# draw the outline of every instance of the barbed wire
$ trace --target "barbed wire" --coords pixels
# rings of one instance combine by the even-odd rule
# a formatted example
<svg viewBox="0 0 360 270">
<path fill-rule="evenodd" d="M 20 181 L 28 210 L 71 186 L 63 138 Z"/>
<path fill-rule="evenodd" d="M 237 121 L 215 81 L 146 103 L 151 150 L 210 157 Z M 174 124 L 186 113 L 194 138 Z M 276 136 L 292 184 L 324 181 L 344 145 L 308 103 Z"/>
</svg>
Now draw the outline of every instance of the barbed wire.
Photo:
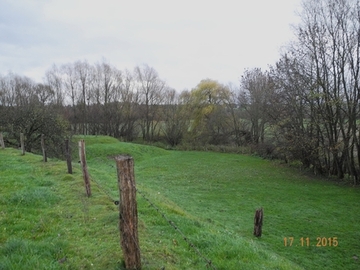
<svg viewBox="0 0 360 270">
<path fill-rule="evenodd" d="M 213 269 L 217 269 L 212 263 L 212 261 L 205 257 L 200 251 L 189 239 L 180 229 L 173 221 L 166 217 L 166 215 L 153 203 L 145 196 L 145 194 L 135 187 L 134 187 L 139 194 L 159 213 L 177 232 L 181 235 L 183 239 L 197 254 L 200 257 L 207 263 L 206 267 L 210 267 Z"/>
<path fill-rule="evenodd" d="M 82 195 L 81 198 L 83 209 L 82 209 L 84 216 L 84 221 L 86 224 L 89 220 L 89 204 L 87 198 L 85 199 Z"/>
<path fill-rule="evenodd" d="M 206 267 L 208 268 L 217 269 L 213 264 L 211 260 L 210 260 L 206 257 L 200 251 L 189 239 L 180 229 L 177 225 L 164 214 L 148 197 L 133 184 L 133 188 L 148 202 L 150 206 L 156 210 L 156 212 L 160 214 L 163 219 L 179 233 L 184 241 L 194 250 L 197 255 L 203 259 L 206 263 Z M 119 201 L 113 199 L 109 192 L 105 190 L 97 180 L 89 174 L 91 180 L 92 180 L 96 183 L 98 187 L 109 199 L 111 201 L 116 205 L 118 205 Z M 131 235 L 131 236 L 135 244 L 140 252 L 141 252 L 140 247 L 139 247 L 137 242 L 134 238 L 132 234 Z M 129 230 L 129 225 L 120 217 L 124 223 L 127 227 Z M 113 168 L 117 168 L 113 165 L 104 163 Z"/>
<path fill-rule="evenodd" d="M 90 180 L 94 181 L 97 185 L 97 186 L 108 198 L 111 201 L 116 205 L 119 205 L 119 200 L 114 200 L 110 193 L 111 192 L 106 191 L 98 181 L 89 173 Z M 133 234 L 130 233 L 131 238 L 135 244 L 137 249 L 140 253 L 140 254 L 142 253 L 139 245 L 138 244 L 138 240 L 137 242 L 133 235 Z M 120 215 L 119 217 L 123 223 L 127 228 L 127 229 L 129 232 L 131 231 L 130 227 L 126 221 Z M 149 264 L 148 263 L 147 259 L 143 256 L 141 258 L 144 262 L 145 264 Z"/>
<path fill-rule="evenodd" d="M 106 195 L 106 197 L 116 205 L 120 204 L 119 203 L 119 200 L 114 200 L 112 196 L 108 191 L 104 189 L 100 183 L 89 173 L 89 175 L 90 179 L 96 183 L 98 188 L 99 188 L 100 191 Z"/>
</svg>

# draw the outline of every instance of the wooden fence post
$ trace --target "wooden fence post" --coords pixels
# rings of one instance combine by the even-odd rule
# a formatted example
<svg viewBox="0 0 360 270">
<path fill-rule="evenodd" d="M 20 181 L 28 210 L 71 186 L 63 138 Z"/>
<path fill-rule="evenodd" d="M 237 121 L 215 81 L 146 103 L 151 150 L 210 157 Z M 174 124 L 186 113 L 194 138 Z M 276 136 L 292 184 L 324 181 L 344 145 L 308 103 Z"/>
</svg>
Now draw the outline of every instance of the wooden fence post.
<svg viewBox="0 0 360 270">
<path fill-rule="evenodd" d="M 86 193 L 89 198 L 91 196 L 91 192 L 89 176 L 87 168 L 85 150 L 85 142 L 84 140 L 80 140 L 79 143 L 79 153 L 80 163 L 82 168 L 83 176 L 85 184 L 86 192 Z"/>
<path fill-rule="evenodd" d="M 41 134 L 41 145 L 43 156 L 43 162 L 47 162 L 47 156 L 45 144 L 45 138 L 44 140 L 45 135 L 43 134 Z"/>
<path fill-rule="evenodd" d="M 0 131 L 0 145 L 2 149 L 5 149 L 4 138 L 3 140 L 3 135 Z"/>
<path fill-rule="evenodd" d="M 24 138 L 24 134 L 22 133 L 20 133 L 20 138 L 21 150 L 21 154 L 24 155 L 25 155 L 25 151 Z"/>
<path fill-rule="evenodd" d="M 263 217 L 263 208 L 261 208 L 256 210 L 254 220 L 254 235 L 257 237 L 261 237 L 262 233 Z"/>
<path fill-rule="evenodd" d="M 120 196 L 119 213 L 120 211 L 119 220 L 120 237 L 121 247 L 123 252 L 126 269 L 141 269 L 141 261 L 139 244 L 137 227 L 138 227 L 137 207 L 136 196 L 136 190 L 134 172 L 134 162 L 132 157 L 125 155 L 115 157 L 117 167 L 118 183 Z"/>
<path fill-rule="evenodd" d="M 69 145 L 69 139 L 66 139 L 65 142 L 65 150 L 67 165 L 69 175 L 70 174 L 72 174 L 72 166 L 71 159 L 72 161 L 71 154 L 71 149 Z"/>
</svg>

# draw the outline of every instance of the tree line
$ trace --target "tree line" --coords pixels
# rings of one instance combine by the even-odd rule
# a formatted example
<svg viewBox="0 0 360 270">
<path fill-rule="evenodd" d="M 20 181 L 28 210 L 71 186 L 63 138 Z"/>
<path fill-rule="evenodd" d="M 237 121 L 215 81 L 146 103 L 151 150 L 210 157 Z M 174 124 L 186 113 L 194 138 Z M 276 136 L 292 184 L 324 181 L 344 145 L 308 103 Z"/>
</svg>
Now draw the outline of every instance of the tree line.
<svg viewBox="0 0 360 270">
<path fill-rule="evenodd" d="M 266 71 L 256 68 L 244 70 L 238 85 L 224 85 L 215 80 L 205 79 L 192 89 L 179 92 L 167 85 L 154 68 L 147 65 L 137 66 L 131 71 L 127 70 L 121 71 L 104 60 L 91 65 L 86 61 L 79 61 L 49 68 L 45 75 L 43 83 L 35 83 L 31 79 L 11 73 L 0 77 L 0 128 L 7 132 L 9 140 L 15 142 L 19 132 L 25 132 L 28 150 L 32 149 L 41 134 L 46 134 L 55 145 L 60 139 L 71 134 L 103 134 L 130 141 L 140 138 L 147 142 L 162 141 L 171 146 L 186 145 L 196 146 L 217 145 L 233 147 L 247 147 L 264 156 L 282 159 L 287 162 L 300 161 L 303 167 L 312 170 L 316 173 L 341 178 L 350 177 L 355 185 L 359 183 L 360 169 L 359 97 L 360 45 L 360 1 L 350 0 L 304 0 L 302 4 L 301 21 L 294 29 L 296 38 L 286 49 L 279 60 Z"/>
</svg>

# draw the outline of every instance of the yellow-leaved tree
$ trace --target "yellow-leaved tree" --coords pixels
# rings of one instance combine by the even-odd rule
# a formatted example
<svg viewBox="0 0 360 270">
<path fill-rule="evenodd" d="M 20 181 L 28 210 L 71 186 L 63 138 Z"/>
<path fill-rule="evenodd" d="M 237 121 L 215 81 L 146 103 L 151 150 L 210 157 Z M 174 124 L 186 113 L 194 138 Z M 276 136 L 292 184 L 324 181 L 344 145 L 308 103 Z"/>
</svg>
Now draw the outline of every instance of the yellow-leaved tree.
<svg viewBox="0 0 360 270">
<path fill-rule="evenodd" d="M 229 117 L 227 117 L 227 105 L 230 99 L 231 93 L 229 88 L 214 80 L 206 79 L 200 82 L 195 88 L 190 91 L 188 102 L 187 110 L 190 110 L 191 120 L 189 136 L 195 143 L 210 144 L 226 144 L 231 132 L 231 123 L 229 123 Z"/>
</svg>

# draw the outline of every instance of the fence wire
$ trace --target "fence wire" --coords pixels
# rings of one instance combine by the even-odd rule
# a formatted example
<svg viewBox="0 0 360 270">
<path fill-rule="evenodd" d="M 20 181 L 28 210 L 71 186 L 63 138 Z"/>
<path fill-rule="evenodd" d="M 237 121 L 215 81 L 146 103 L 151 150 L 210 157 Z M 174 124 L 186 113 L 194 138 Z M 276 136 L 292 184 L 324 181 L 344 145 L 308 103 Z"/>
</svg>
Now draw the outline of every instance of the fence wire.
<svg viewBox="0 0 360 270">
<path fill-rule="evenodd" d="M 217 269 L 212 263 L 212 261 L 205 257 L 200 251 L 189 239 L 179 228 L 173 221 L 166 217 L 166 215 L 153 203 L 138 189 L 135 186 L 136 191 L 156 210 L 167 222 L 168 223 L 180 234 L 185 242 L 194 250 L 196 254 L 200 257 L 207 263 L 206 266 L 211 268 L 213 269 Z"/>
<path fill-rule="evenodd" d="M 116 205 L 119 205 L 119 200 L 114 200 L 111 194 L 107 190 L 103 188 L 101 184 L 89 173 L 89 175 L 90 179 L 96 183 L 98 187 L 107 198 Z M 133 234 L 130 233 L 132 240 L 135 244 L 138 251 L 142 254 L 140 247 L 134 237 Z M 120 216 L 121 220 L 129 232 L 131 231 L 130 227 L 126 221 Z M 144 264 L 149 264 L 146 258 L 142 256 L 141 259 L 143 260 Z"/>
<path fill-rule="evenodd" d="M 108 191 L 104 189 L 98 181 L 89 173 L 89 175 L 90 179 L 96 183 L 97 185 L 97 186 L 102 193 L 106 195 L 106 197 L 116 205 L 120 204 L 119 203 L 119 200 L 117 200 L 113 199 L 112 195 Z"/>
<path fill-rule="evenodd" d="M 162 218 L 179 233 L 184 241 L 193 249 L 196 254 L 206 262 L 206 267 L 208 268 L 217 269 L 213 264 L 211 260 L 210 260 L 206 257 L 200 251 L 189 239 L 180 229 L 177 225 L 164 214 L 147 196 L 134 185 L 133 186 L 138 194 L 139 193 L 147 202 L 148 202 L 151 207 L 155 209 L 157 213 L 159 213 Z M 91 180 L 93 180 L 97 185 L 100 190 L 108 197 L 110 201 L 117 205 L 119 204 L 119 200 L 114 200 L 110 193 L 103 188 L 97 180 L 89 174 Z M 141 250 L 133 236 L 131 235 L 140 253 L 141 253 Z M 127 228 L 130 229 L 128 224 L 122 219 L 122 220 Z M 115 166 L 108 164 L 107 165 L 113 168 L 117 168 Z"/>
</svg>

